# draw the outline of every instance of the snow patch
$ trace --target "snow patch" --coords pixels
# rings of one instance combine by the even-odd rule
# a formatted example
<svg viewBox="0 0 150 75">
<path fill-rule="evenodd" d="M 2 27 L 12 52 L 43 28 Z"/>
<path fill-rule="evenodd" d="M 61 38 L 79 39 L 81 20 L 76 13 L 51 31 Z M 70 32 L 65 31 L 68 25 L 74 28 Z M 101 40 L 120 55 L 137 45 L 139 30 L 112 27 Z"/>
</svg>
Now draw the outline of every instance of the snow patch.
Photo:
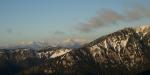
<svg viewBox="0 0 150 75">
<path fill-rule="evenodd" d="M 52 54 L 50 58 L 55 58 L 62 55 L 67 53 L 71 51 L 72 50 L 60 50 L 59 52 L 55 52 L 53 55 Z"/>
</svg>

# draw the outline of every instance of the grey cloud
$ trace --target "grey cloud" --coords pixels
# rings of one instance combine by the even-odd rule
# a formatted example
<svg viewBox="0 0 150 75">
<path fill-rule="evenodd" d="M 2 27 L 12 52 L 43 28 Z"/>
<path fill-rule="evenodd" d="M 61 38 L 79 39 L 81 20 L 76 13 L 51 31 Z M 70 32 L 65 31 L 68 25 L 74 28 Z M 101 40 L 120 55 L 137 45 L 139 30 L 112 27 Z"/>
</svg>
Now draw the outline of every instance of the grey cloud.
<svg viewBox="0 0 150 75">
<path fill-rule="evenodd" d="M 13 29 L 12 28 L 8 28 L 7 30 L 6 28 L 6 32 L 10 34 L 13 33 Z"/>
<path fill-rule="evenodd" d="M 136 21 L 140 19 L 147 18 L 149 18 L 150 16 L 150 10 L 149 8 L 144 6 L 140 4 L 135 3 L 132 8 L 128 9 L 129 8 L 123 8 L 126 10 L 122 13 L 120 13 L 115 10 L 111 9 L 104 9 L 99 12 L 98 13 L 95 17 L 91 18 L 87 23 L 80 23 L 81 26 L 79 28 L 80 31 L 86 32 L 90 32 L 90 31 L 100 27 L 105 26 L 119 22 L 127 22 Z"/>
<path fill-rule="evenodd" d="M 129 21 L 135 21 L 141 19 L 145 17 L 150 17 L 150 10 L 147 6 L 147 8 L 139 4 L 135 4 L 137 5 L 133 5 L 135 6 L 131 9 L 126 10 L 125 13 L 126 16 L 124 17 Z"/>
<path fill-rule="evenodd" d="M 66 33 L 62 31 L 56 31 L 55 30 L 54 35 L 64 35 Z"/>
</svg>

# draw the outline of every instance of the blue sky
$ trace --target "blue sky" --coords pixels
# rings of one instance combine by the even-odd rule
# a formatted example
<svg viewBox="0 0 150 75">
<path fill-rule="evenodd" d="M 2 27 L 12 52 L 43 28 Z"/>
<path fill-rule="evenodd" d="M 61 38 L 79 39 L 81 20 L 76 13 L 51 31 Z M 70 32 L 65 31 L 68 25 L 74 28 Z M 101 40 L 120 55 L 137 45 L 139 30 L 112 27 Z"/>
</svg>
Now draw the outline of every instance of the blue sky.
<svg viewBox="0 0 150 75">
<path fill-rule="evenodd" d="M 143 5 L 148 8 L 149 6 L 150 1 L 148 0 L 97 0 L 0 0 L 0 45 L 4 45 L 11 44 L 22 41 L 35 41 L 49 39 L 57 38 L 58 39 L 76 37 L 82 37 L 88 39 L 94 39 L 113 31 L 117 30 L 126 26 L 135 25 L 146 24 L 150 24 L 150 22 L 149 18 L 142 18 L 142 19 L 131 22 L 119 22 L 119 26 L 111 26 L 113 25 L 105 26 L 99 26 L 99 28 L 95 29 L 87 33 L 78 30 L 78 28 L 82 27 L 82 23 L 88 23 L 88 22 L 91 18 L 95 17 L 97 13 L 103 9 L 111 9 L 116 11 L 120 13 L 123 13 L 124 6 L 128 8 L 132 7 L 132 4 L 137 2 Z"/>
</svg>

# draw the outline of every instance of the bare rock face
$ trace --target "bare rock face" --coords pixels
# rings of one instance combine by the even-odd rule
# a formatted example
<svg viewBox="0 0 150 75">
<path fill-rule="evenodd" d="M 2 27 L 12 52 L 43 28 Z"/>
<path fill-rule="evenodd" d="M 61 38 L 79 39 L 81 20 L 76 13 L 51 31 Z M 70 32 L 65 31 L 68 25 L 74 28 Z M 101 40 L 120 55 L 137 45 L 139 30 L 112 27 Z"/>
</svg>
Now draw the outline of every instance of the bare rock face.
<svg viewBox="0 0 150 75">
<path fill-rule="evenodd" d="M 150 33 L 147 33 L 143 38 L 143 40 L 142 41 L 144 50 L 143 50 L 146 56 L 150 59 Z"/>
<path fill-rule="evenodd" d="M 109 35 L 98 43 L 94 44 L 89 47 L 88 47 L 91 54 L 92 52 L 93 60 L 94 58 L 96 62 L 100 64 L 105 64 L 105 65 L 109 64 L 110 67 L 116 67 L 116 68 L 120 65 L 124 65 L 126 68 L 130 70 L 131 69 L 134 67 L 136 67 L 140 66 L 139 64 L 143 63 L 143 53 L 141 47 L 142 47 L 140 43 L 140 37 L 135 33 L 133 29 L 128 28 L 123 30 L 122 30 Z M 98 41 L 97 39 L 96 41 Z"/>
</svg>

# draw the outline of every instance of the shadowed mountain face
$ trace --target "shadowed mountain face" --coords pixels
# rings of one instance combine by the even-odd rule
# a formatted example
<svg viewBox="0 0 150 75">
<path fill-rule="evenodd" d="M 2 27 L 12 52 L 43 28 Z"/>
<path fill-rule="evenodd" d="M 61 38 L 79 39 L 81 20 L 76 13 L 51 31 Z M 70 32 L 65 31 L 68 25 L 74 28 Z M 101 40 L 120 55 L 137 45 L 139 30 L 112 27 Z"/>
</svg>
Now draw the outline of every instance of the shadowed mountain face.
<svg viewBox="0 0 150 75">
<path fill-rule="evenodd" d="M 15 74 L 20 75 L 120 75 L 134 75 L 144 71 L 150 69 L 150 30 L 150 26 L 141 26 L 143 27 L 135 28 L 127 28 L 102 37 L 81 47 L 81 48 L 76 49 L 58 48 L 48 48 L 41 50 L 37 51 L 37 50 L 24 49 L 14 50 L 1 50 L 0 59 L 0 67 L 1 71 L 0 72 L 4 75 L 11 75 Z M 5 73 L 4 71 L 9 71 Z"/>
</svg>

